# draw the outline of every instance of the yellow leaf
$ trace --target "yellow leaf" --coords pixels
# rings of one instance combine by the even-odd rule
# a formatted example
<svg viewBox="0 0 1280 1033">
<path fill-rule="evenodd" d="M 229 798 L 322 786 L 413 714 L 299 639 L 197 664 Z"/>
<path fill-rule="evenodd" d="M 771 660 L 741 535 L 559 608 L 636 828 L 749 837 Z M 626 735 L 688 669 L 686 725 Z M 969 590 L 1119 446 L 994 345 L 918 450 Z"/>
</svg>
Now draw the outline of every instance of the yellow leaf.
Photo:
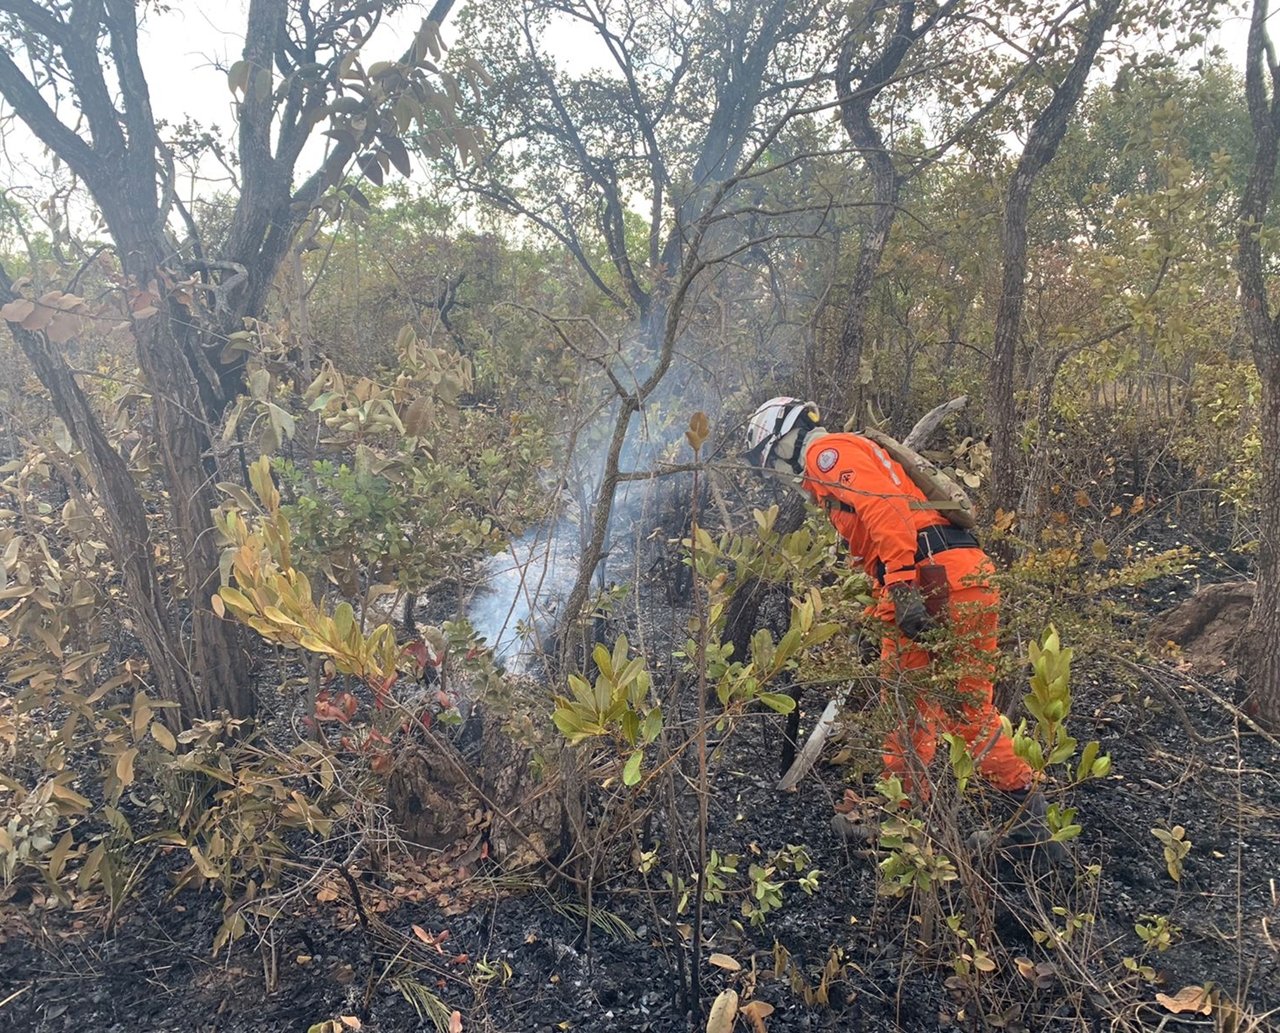
<svg viewBox="0 0 1280 1033">
<path fill-rule="evenodd" d="M 139 740 L 146 732 L 152 716 L 152 709 L 144 692 L 139 691 L 135 696 L 133 703 L 131 724 L 134 740 Z"/>
<path fill-rule="evenodd" d="M 1101 539 L 1096 539 L 1090 548 L 1093 555 L 1098 562 L 1103 562 L 1108 558 L 1109 550 L 1105 542 Z"/>
<path fill-rule="evenodd" d="M 730 972 L 735 972 L 740 971 L 742 967 L 740 963 L 730 956 L 723 953 L 716 952 L 711 954 L 707 960 L 710 964 Z"/>
<path fill-rule="evenodd" d="M 220 595 L 214 594 L 211 598 L 210 605 L 213 612 L 220 618 L 224 618 L 226 611 L 225 604 Z"/>
<path fill-rule="evenodd" d="M 51 881 L 56 883 L 62 873 L 68 855 L 73 844 L 73 833 L 69 829 L 64 834 L 49 856 L 48 863 L 48 876 Z"/>
<path fill-rule="evenodd" d="M 136 747 L 131 747 L 121 753 L 117 759 L 115 767 L 115 774 L 122 787 L 126 787 L 131 784 L 134 779 L 134 764 L 138 751 Z"/>
<path fill-rule="evenodd" d="M 1180 990 L 1172 996 L 1161 993 L 1156 993 L 1156 1001 L 1165 1007 L 1170 1013 L 1179 1014 L 1189 1012 L 1211 1015 L 1213 1007 L 1208 990 L 1202 986 L 1187 986 Z"/>
<path fill-rule="evenodd" d="M 738 994 L 733 989 L 726 989 L 719 994 L 711 1007 L 706 1028 L 706 1033 L 732 1033 L 738 1011 Z"/>
<path fill-rule="evenodd" d="M 151 724 L 150 729 L 151 736 L 162 748 L 171 753 L 175 752 L 177 744 L 173 734 L 161 721 L 156 721 Z"/>
<path fill-rule="evenodd" d="M 61 783 L 55 782 L 51 787 L 51 795 L 59 802 L 66 805 L 66 809 L 60 809 L 63 814 L 80 812 L 88 810 L 91 805 L 88 799 Z"/>
<path fill-rule="evenodd" d="M 246 614 L 252 614 L 257 612 L 257 606 L 247 597 L 236 589 L 224 586 L 219 591 L 219 595 L 226 604 L 236 610 Z"/>
<path fill-rule="evenodd" d="M 267 606 L 263 612 L 264 616 L 288 628 L 303 628 L 301 624 L 281 611 L 278 607 L 272 606 Z"/>
</svg>

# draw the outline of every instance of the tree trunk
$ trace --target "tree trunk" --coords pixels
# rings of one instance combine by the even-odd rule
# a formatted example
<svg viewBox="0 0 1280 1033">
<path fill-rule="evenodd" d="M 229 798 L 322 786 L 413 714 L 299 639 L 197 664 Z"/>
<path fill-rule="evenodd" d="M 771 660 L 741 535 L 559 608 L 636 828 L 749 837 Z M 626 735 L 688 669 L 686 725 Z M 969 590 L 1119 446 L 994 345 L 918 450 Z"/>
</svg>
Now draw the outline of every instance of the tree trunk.
<svg viewBox="0 0 1280 1033">
<path fill-rule="evenodd" d="M 873 284 L 896 217 L 899 180 L 890 163 L 888 178 L 873 177 L 873 196 L 876 202 L 867 232 L 861 244 L 834 354 L 828 368 L 841 371 L 840 377 L 823 376 L 816 386 L 820 407 L 843 410 L 854 427 L 863 425 L 869 379 L 863 372 L 867 320 Z"/>
<path fill-rule="evenodd" d="M 991 430 L 992 463 L 991 510 L 993 515 L 999 510 L 1011 511 L 1016 508 L 1017 465 L 1014 372 L 1017 344 L 1020 338 L 1025 292 L 1028 199 L 1035 172 L 1025 172 L 1020 164 L 1009 189 L 1005 207 L 1001 238 L 1003 265 L 1000 296 L 996 315 L 993 362 L 989 380 L 989 423 Z"/>
<path fill-rule="evenodd" d="M 167 487 L 174 555 L 191 608 L 191 653 L 189 659 L 195 698 L 183 702 L 188 720 L 210 717 L 224 709 L 234 717 L 252 717 L 256 703 L 248 677 L 248 656 L 240 626 L 213 614 L 209 601 L 220 585 L 218 545 L 211 514 L 219 503 L 209 421 L 205 413 L 196 410 L 202 391 L 189 357 L 200 344 L 188 338 L 197 333 L 184 309 L 167 299 L 160 300 L 157 314 L 132 322 L 139 363 L 152 397 L 156 441 Z M 163 284 L 163 244 L 139 237 L 136 244 L 121 244 L 120 253 L 125 272 L 141 289 L 152 283 Z"/>
<path fill-rule="evenodd" d="M 1090 15 L 1078 50 L 1067 73 L 1055 89 L 1052 98 L 1033 123 L 1007 191 L 1001 237 L 1003 269 L 994 333 L 994 356 L 989 382 L 989 418 L 991 430 L 992 464 L 991 508 L 1010 510 L 1017 507 L 1018 463 L 1014 379 L 1017 344 L 1021 336 L 1027 266 L 1027 225 L 1029 201 L 1035 179 L 1054 157 L 1081 96 L 1094 60 L 1119 10 L 1119 0 L 1103 0 Z"/>
<path fill-rule="evenodd" d="M 861 426 L 864 416 L 866 379 L 863 372 L 867 316 L 870 308 L 871 290 L 892 230 L 903 180 L 870 111 L 878 92 L 893 80 L 920 30 L 913 30 L 915 4 L 909 0 L 898 9 L 895 25 L 882 49 L 857 68 L 858 48 L 870 23 L 859 22 L 852 27 L 841 48 L 836 71 L 836 86 L 842 98 L 840 110 L 842 125 L 852 144 L 859 150 L 870 177 L 871 217 L 861 241 L 836 346 L 827 368 L 840 371 L 840 377 L 824 376 L 814 386 L 819 406 L 843 409 L 850 426 Z"/>
<path fill-rule="evenodd" d="M 1280 728 L 1280 504 L 1280 354 L 1280 323 L 1271 313 L 1261 236 L 1273 192 L 1280 142 L 1280 73 L 1266 29 L 1268 0 L 1254 0 L 1246 53 L 1245 92 L 1255 143 L 1255 156 L 1240 204 L 1237 231 L 1237 263 L 1243 319 L 1249 333 L 1262 388 L 1259 502 L 1260 508 L 1260 543 L 1255 600 L 1246 631 L 1241 672 L 1259 721 L 1272 729 Z"/>
<path fill-rule="evenodd" d="M 1280 334 L 1272 342 L 1274 352 L 1268 361 L 1258 363 L 1262 390 L 1259 469 L 1260 537 L 1256 569 L 1257 583 L 1254 602 L 1243 638 L 1241 671 L 1245 686 L 1250 695 L 1248 706 L 1260 723 L 1271 729 L 1280 729 L 1280 360 Z"/>
</svg>

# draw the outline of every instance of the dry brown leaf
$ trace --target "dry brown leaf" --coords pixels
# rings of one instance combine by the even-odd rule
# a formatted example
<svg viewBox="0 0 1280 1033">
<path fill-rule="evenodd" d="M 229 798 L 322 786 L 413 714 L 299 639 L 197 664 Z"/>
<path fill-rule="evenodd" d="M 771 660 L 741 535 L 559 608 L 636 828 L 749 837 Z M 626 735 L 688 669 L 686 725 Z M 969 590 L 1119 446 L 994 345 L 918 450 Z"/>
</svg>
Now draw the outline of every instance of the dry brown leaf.
<svg viewBox="0 0 1280 1033">
<path fill-rule="evenodd" d="M 73 312 L 63 312 L 55 315 L 46 328 L 46 333 L 51 343 L 56 344 L 64 344 L 80 334 L 82 321 L 80 316 Z"/>
<path fill-rule="evenodd" d="M 759 1000 L 754 1000 L 743 1005 L 738 1012 L 746 1018 L 751 1027 L 753 1033 L 768 1033 L 765 1021 L 775 1010 L 773 1006 L 767 1002 Z"/>
<path fill-rule="evenodd" d="M 339 1018 L 343 1026 L 350 1029 L 358 1031 L 362 1029 L 362 1024 L 359 1018 L 354 1015 L 342 1015 Z"/>
<path fill-rule="evenodd" d="M 1189 1012 L 1211 1015 L 1213 1007 L 1208 990 L 1202 986 L 1186 986 L 1172 996 L 1161 993 L 1156 994 L 1156 1001 L 1171 1013 L 1178 1014 Z"/>
<path fill-rule="evenodd" d="M 431 934 L 418 925 L 414 924 L 412 930 L 417 938 L 426 944 L 435 948 L 437 952 L 443 954 L 442 944 L 449 938 L 450 934 L 448 930 L 443 930 L 437 934 Z"/>
<path fill-rule="evenodd" d="M 706 1028 L 706 1033 L 732 1033 L 738 1011 L 738 994 L 733 989 L 726 989 L 719 994 L 711 1007 Z"/>
<path fill-rule="evenodd" d="M 461 1015 L 459 1011 L 455 1010 L 450 1014 L 449 1027 L 449 1033 L 463 1033 L 463 1025 Z"/>
<path fill-rule="evenodd" d="M 0 317 L 9 322 L 20 323 L 28 317 L 35 309 L 35 303 L 27 299 L 18 298 L 0 308 Z"/>
<path fill-rule="evenodd" d="M 708 961 L 710 964 L 730 972 L 736 972 L 741 970 L 742 966 L 735 958 L 723 953 L 715 952 L 709 956 Z"/>
</svg>

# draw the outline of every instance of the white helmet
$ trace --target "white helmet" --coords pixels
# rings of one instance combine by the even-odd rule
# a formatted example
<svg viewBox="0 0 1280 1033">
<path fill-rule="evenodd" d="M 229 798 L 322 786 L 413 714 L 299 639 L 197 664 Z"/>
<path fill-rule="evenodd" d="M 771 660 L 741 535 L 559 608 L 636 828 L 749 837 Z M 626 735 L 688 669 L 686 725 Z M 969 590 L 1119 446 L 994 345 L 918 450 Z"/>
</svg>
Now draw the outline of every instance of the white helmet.
<svg viewBox="0 0 1280 1033">
<path fill-rule="evenodd" d="M 778 443 L 792 431 L 803 417 L 810 428 L 818 426 L 819 414 L 815 404 L 787 396 L 779 396 L 769 400 L 757 408 L 748 421 L 747 432 L 747 457 L 755 465 L 765 468 L 772 466 L 773 454 Z"/>
</svg>

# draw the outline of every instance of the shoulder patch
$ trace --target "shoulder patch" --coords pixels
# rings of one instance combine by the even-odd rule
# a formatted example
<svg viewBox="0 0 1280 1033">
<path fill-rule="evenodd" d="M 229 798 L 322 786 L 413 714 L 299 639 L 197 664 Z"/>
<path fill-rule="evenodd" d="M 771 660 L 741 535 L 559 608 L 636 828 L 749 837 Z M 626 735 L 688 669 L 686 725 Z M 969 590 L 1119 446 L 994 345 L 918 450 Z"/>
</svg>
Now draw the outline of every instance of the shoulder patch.
<svg viewBox="0 0 1280 1033">
<path fill-rule="evenodd" d="M 839 484 L 848 486 L 852 484 L 856 475 L 853 470 L 848 470 L 841 473 L 839 477 Z"/>
<path fill-rule="evenodd" d="M 839 457 L 839 452 L 834 448 L 825 448 L 819 453 L 815 464 L 820 472 L 826 473 L 833 469 L 837 462 Z"/>
</svg>

